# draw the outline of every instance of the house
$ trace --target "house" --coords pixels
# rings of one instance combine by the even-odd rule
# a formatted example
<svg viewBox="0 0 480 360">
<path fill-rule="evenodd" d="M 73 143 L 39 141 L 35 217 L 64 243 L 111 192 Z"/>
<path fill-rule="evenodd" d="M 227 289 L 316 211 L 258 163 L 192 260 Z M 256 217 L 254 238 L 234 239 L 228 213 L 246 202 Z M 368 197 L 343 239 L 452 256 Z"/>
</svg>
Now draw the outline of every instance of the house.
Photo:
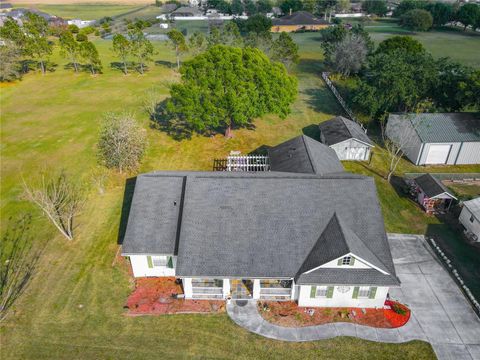
<svg viewBox="0 0 480 360">
<path fill-rule="evenodd" d="M 425 210 L 427 214 L 434 214 L 439 212 L 443 212 L 449 209 L 453 201 L 458 200 L 439 180 L 430 174 L 425 174 L 415 178 L 413 183 L 417 201 Z"/>
<path fill-rule="evenodd" d="M 370 308 L 383 306 L 390 287 L 399 287 L 399 281 L 396 275 L 373 179 L 344 172 L 338 159 L 334 162 L 334 151 L 324 145 L 302 136 L 275 147 L 272 153 L 271 171 L 253 172 L 172 172 L 162 171 L 138 175 L 122 247 L 122 255 L 129 257 L 134 276 L 173 276 L 181 280 L 185 299 L 247 299 L 296 300 L 300 306 L 359 307 Z M 300 166 L 287 159 L 299 159 Z"/>
<path fill-rule="evenodd" d="M 79 28 L 84 28 L 95 24 L 95 20 L 87 20 L 75 19 L 71 19 L 73 20 L 68 20 L 67 23 L 69 25 L 75 25 Z"/>
<path fill-rule="evenodd" d="M 374 146 L 374 144 L 366 134 L 365 130 L 357 123 L 341 116 L 338 116 L 329 120 L 319 124 L 320 132 L 320 141 L 333 149 L 340 160 L 367 160 L 370 158 L 371 150 Z"/>
<path fill-rule="evenodd" d="M 299 11 L 292 14 L 275 19 L 272 19 L 272 25 L 271 32 L 293 32 L 301 30 L 318 31 L 331 25 L 325 20 L 316 17 L 309 13 L 305 11 Z"/>
<path fill-rule="evenodd" d="M 463 207 L 461 212 L 459 218 L 460 223 L 465 227 L 465 232 L 466 236 L 474 241 L 480 242 L 480 197 L 467 201 L 463 202 Z"/>
<path fill-rule="evenodd" d="M 390 114 L 388 120 L 386 131 L 388 137 L 393 141 L 404 144 L 404 154 L 416 165 L 443 164 L 451 165 L 462 164 L 480 164 L 480 113 L 423 113 L 421 114 Z"/>
</svg>

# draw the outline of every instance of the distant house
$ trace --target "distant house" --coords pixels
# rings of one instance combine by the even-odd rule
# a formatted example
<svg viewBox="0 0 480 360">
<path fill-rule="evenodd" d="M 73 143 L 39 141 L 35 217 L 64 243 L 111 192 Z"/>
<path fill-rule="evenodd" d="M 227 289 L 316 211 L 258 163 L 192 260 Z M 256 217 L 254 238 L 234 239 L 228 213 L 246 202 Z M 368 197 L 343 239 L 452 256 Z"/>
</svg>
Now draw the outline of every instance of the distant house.
<svg viewBox="0 0 480 360">
<path fill-rule="evenodd" d="M 272 19 L 272 25 L 271 32 L 293 32 L 301 30 L 313 31 L 320 30 L 331 25 L 326 21 L 322 19 L 316 17 L 309 13 L 305 11 L 299 11 L 289 15 L 276 19 Z"/>
<path fill-rule="evenodd" d="M 462 164 L 480 164 L 480 113 L 422 113 L 420 114 L 390 114 L 388 120 L 386 131 L 388 137 L 393 141 L 398 142 L 403 136 L 408 135 L 408 142 L 404 150 L 405 155 L 416 165 L 443 164 L 451 165 Z"/>
<path fill-rule="evenodd" d="M 91 25 L 95 24 L 95 20 L 87 20 L 75 19 L 71 19 L 73 20 L 68 20 L 67 23 L 69 25 L 75 25 L 79 28 L 84 28 Z"/>
<path fill-rule="evenodd" d="M 7 3 L 2 1 L 1 3 L 0 1 L 0 11 L 7 11 L 7 12 L 11 10 L 13 7 L 11 3 Z"/>
<path fill-rule="evenodd" d="M 255 299 L 297 301 L 300 306 L 379 308 L 383 306 L 390 287 L 397 287 L 401 284 L 396 276 L 373 178 L 345 172 L 334 151 L 328 147 L 306 136 L 300 136 L 270 149 L 271 171 L 259 172 L 238 171 L 198 172 L 189 171 L 174 172 L 160 171 L 137 176 L 126 232 L 122 246 L 122 255 L 129 257 L 134 277 L 152 277 L 175 276 L 182 284 L 185 299 Z"/>
<path fill-rule="evenodd" d="M 480 197 L 475 198 L 475 199 L 463 202 L 463 207 L 461 212 L 459 218 L 460 223 L 465 227 L 465 232 L 466 236 L 474 241 L 480 242 Z"/>
<path fill-rule="evenodd" d="M 445 211 L 449 209 L 453 201 L 458 199 L 436 178 L 430 174 L 424 174 L 414 179 L 414 183 L 417 201 L 424 209 L 427 214 L 434 214 Z"/>
<path fill-rule="evenodd" d="M 368 160 L 370 156 L 371 150 L 374 146 L 374 144 L 366 134 L 363 128 L 357 123 L 341 116 L 336 117 L 319 124 L 320 132 L 320 138 L 321 142 L 333 149 L 340 160 Z"/>
</svg>

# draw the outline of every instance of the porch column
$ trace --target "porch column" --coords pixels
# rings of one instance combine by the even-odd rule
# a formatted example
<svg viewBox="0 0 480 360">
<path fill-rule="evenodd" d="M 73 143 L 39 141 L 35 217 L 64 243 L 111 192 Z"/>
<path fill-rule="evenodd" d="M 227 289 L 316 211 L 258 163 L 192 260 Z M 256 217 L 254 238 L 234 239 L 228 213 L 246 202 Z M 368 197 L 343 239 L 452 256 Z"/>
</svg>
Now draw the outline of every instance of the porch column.
<svg viewBox="0 0 480 360">
<path fill-rule="evenodd" d="M 182 281 L 185 298 L 190 299 L 191 299 L 193 294 L 192 285 L 192 279 L 190 278 L 183 278 Z"/>
<path fill-rule="evenodd" d="M 260 280 L 258 279 L 254 279 L 253 282 L 253 299 L 259 299 L 260 297 Z"/>
<path fill-rule="evenodd" d="M 230 280 L 228 279 L 223 279 L 223 298 L 227 298 L 230 294 L 231 290 L 230 287 Z"/>
<path fill-rule="evenodd" d="M 292 280 L 291 291 L 291 300 L 294 300 L 295 298 L 295 284 L 294 280 Z"/>
</svg>

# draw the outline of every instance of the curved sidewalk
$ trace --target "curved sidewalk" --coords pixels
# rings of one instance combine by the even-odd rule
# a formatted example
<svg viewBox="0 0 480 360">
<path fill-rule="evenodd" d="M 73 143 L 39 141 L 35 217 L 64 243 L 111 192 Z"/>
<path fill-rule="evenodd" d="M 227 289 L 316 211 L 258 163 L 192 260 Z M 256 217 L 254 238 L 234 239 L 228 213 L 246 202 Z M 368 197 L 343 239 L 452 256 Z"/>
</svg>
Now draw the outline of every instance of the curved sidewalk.
<svg viewBox="0 0 480 360">
<path fill-rule="evenodd" d="M 340 322 L 313 326 L 294 328 L 278 326 L 267 321 L 260 315 L 256 305 L 256 301 L 238 301 L 239 305 L 234 301 L 226 306 L 228 314 L 233 321 L 240 326 L 252 332 L 265 337 L 278 340 L 296 342 L 321 340 L 328 339 L 339 336 L 352 336 L 368 340 L 380 342 L 396 343 L 405 342 L 413 340 L 420 340 L 429 341 L 412 315 L 409 322 L 403 327 L 394 329 L 376 328 L 350 323 Z"/>
</svg>

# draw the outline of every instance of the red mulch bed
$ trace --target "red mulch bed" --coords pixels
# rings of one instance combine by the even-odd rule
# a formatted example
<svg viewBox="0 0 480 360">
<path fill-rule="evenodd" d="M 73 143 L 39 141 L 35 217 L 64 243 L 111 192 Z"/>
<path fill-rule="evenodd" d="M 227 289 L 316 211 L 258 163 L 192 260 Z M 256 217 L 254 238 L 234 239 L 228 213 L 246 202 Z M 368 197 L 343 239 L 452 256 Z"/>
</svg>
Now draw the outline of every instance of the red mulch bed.
<svg viewBox="0 0 480 360">
<path fill-rule="evenodd" d="M 134 316 L 138 315 L 192 313 L 216 313 L 225 311 L 225 301 L 203 300 L 194 300 L 176 299 L 171 296 L 174 294 L 182 294 L 183 292 L 181 285 L 177 284 L 174 277 L 165 277 L 163 278 L 138 278 L 135 282 L 135 290 L 128 298 L 125 306 L 128 310 L 127 315 Z"/>
<path fill-rule="evenodd" d="M 336 322 L 347 322 L 379 328 L 393 328 L 402 326 L 406 324 L 410 317 L 410 310 L 402 304 L 391 302 L 384 308 L 378 309 L 366 308 L 364 313 L 361 308 L 316 308 L 300 307 L 294 302 L 289 301 L 287 302 L 259 301 L 258 305 L 260 313 L 264 319 L 275 324 L 287 327 L 300 327 L 325 324 Z M 400 307 L 405 313 L 404 315 L 398 314 L 393 309 L 387 309 L 387 307 L 391 307 L 395 304 Z"/>
</svg>

